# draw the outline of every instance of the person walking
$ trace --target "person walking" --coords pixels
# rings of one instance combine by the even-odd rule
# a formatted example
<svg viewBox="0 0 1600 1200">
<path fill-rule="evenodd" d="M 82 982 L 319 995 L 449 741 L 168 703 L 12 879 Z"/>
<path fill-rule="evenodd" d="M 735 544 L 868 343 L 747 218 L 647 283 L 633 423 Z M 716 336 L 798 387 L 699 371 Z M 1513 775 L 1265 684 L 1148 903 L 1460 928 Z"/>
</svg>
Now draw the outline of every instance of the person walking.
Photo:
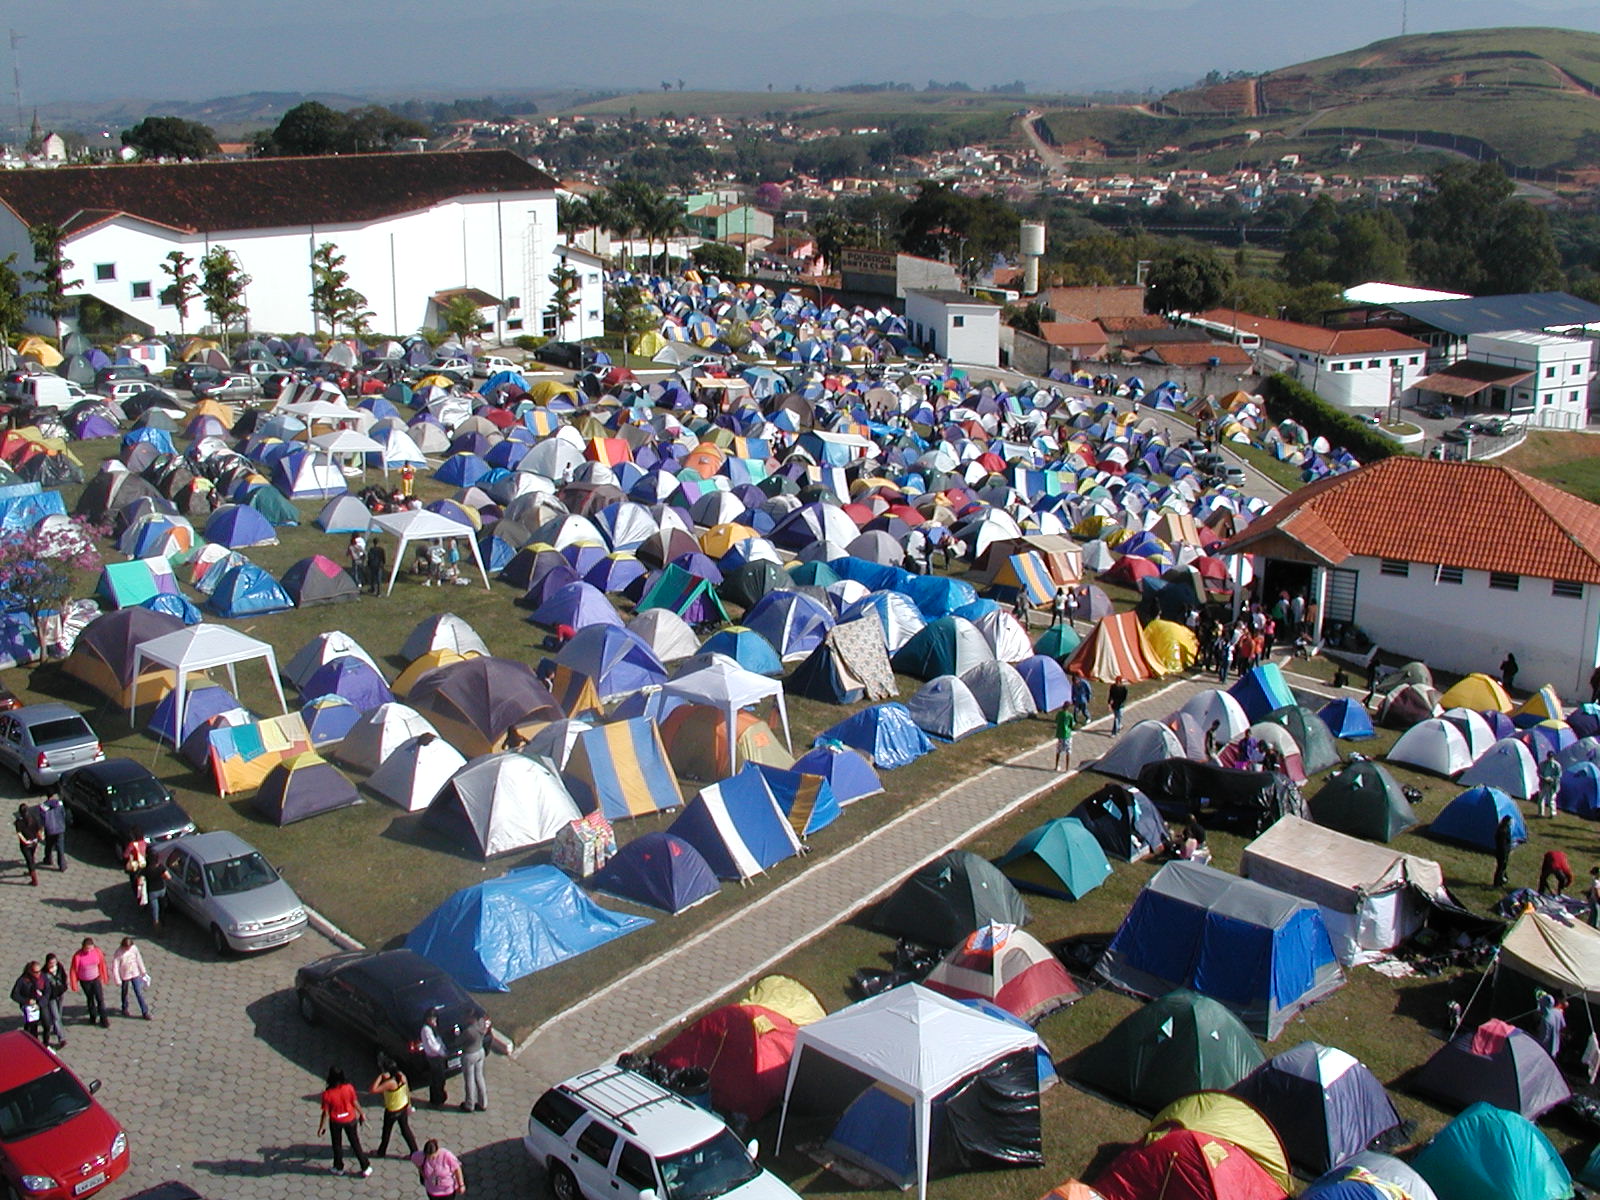
<svg viewBox="0 0 1600 1200">
<path fill-rule="evenodd" d="M 1112 731 L 1113 735 L 1120 733 L 1123 721 L 1123 710 L 1128 698 L 1129 690 L 1123 677 L 1118 675 L 1108 691 L 1108 703 L 1113 719 Z"/>
<path fill-rule="evenodd" d="M 44 846 L 43 865 L 48 866 L 54 857 L 59 872 L 66 870 L 65 842 L 66 838 L 66 811 L 58 793 L 52 793 L 39 805 L 38 816 L 44 833 Z"/>
<path fill-rule="evenodd" d="M 65 1047 L 67 1043 L 62 1030 L 63 1000 L 69 988 L 69 984 L 66 970 L 56 953 L 48 953 L 43 963 L 43 971 L 48 987 L 44 1008 L 44 1015 L 47 1031 L 56 1038 L 58 1049 Z"/>
<path fill-rule="evenodd" d="M 1510 693 L 1513 689 L 1515 680 L 1520 668 L 1513 652 L 1508 652 L 1505 658 L 1500 665 L 1500 681 L 1506 692 Z"/>
<path fill-rule="evenodd" d="M 1066 622 L 1068 601 L 1066 590 L 1064 586 L 1058 586 L 1050 603 L 1051 623 L 1050 629 Z"/>
<path fill-rule="evenodd" d="M 374 540 L 370 545 L 365 559 L 365 582 L 370 593 L 375 596 L 381 594 L 387 565 L 387 556 L 381 541 Z"/>
<path fill-rule="evenodd" d="M 1057 745 L 1055 761 L 1056 772 L 1070 771 L 1072 738 L 1076 722 L 1073 712 L 1069 707 L 1064 705 L 1057 713 L 1056 730 Z"/>
<path fill-rule="evenodd" d="M 1492 886 L 1503 887 L 1507 882 L 1507 873 L 1513 841 L 1512 820 L 1509 815 L 1501 818 L 1496 828 L 1494 843 L 1496 866 Z"/>
<path fill-rule="evenodd" d="M 1380 669 L 1378 650 L 1375 646 L 1366 667 L 1366 678 L 1367 690 L 1362 702 L 1364 707 L 1370 706 L 1375 697 Z"/>
<path fill-rule="evenodd" d="M 1556 817 L 1556 802 L 1562 775 L 1562 768 L 1553 751 L 1547 751 L 1545 758 L 1540 764 L 1538 770 L 1538 817 Z"/>
<path fill-rule="evenodd" d="M 1085 676 L 1077 676 L 1073 679 L 1071 695 L 1074 718 L 1077 725 L 1086 725 L 1091 717 L 1089 711 L 1092 698 L 1092 685 Z"/>
<path fill-rule="evenodd" d="M 20 804 L 17 809 L 14 825 L 20 853 L 31 886 L 38 887 L 36 856 L 43 841 L 43 829 L 33 811 L 25 804 Z"/>
<path fill-rule="evenodd" d="M 30 961 L 14 983 L 10 994 L 13 1002 L 17 1004 L 21 1014 L 23 1031 L 37 1038 L 43 1046 L 48 1044 L 44 1012 L 48 986 L 39 961 Z"/>
<path fill-rule="evenodd" d="M 382 1098 L 384 1113 L 380 1142 L 375 1152 L 375 1157 L 385 1157 L 393 1131 L 398 1128 L 410 1154 L 415 1156 L 419 1147 L 410 1126 L 412 1104 L 407 1076 L 397 1063 L 385 1054 L 379 1054 L 379 1073 L 369 1088 L 369 1092 Z"/>
<path fill-rule="evenodd" d="M 68 977 L 71 990 L 83 992 L 86 1005 L 86 1018 L 90 1024 L 98 1024 L 103 1028 L 110 1028 L 105 1006 L 103 985 L 108 973 L 108 965 L 103 954 L 91 938 L 85 937 L 79 950 L 71 957 Z"/>
<path fill-rule="evenodd" d="M 141 893 L 144 873 L 147 864 L 148 842 L 141 827 L 135 824 L 130 838 L 124 845 L 121 852 L 122 865 L 132 891 L 137 901 L 142 905 Z"/>
<path fill-rule="evenodd" d="M 484 1112 L 487 1108 L 487 1095 L 485 1077 L 486 1043 L 490 1028 L 490 1021 L 486 1014 L 480 1016 L 464 1025 L 462 1032 L 462 1077 L 464 1098 L 460 1107 L 463 1112 L 471 1111 Z"/>
<path fill-rule="evenodd" d="M 355 1090 L 339 1067 L 333 1067 L 327 1072 L 325 1088 L 321 1094 L 318 1136 L 328 1133 L 333 1159 L 332 1171 L 336 1174 L 344 1173 L 343 1142 L 348 1144 L 359 1165 L 355 1174 L 364 1179 L 372 1174 L 370 1161 L 360 1145 L 358 1126 L 365 1121 Z"/>
<path fill-rule="evenodd" d="M 1565 1002 L 1542 990 L 1537 995 L 1538 1024 L 1536 1039 L 1553 1061 L 1557 1059 L 1560 1052 L 1566 1024 Z"/>
<path fill-rule="evenodd" d="M 149 976 L 140 949 L 132 936 L 124 936 L 110 959 L 109 981 L 120 984 L 121 1015 L 130 1017 L 129 1002 L 130 989 L 139 1006 L 142 1019 L 150 1021 L 151 1011 L 146 999 L 145 992 Z"/>
<path fill-rule="evenodd" d="M 364 577 L 366 566 L 368 550 L 366 539 L 362 533 L 357 532 L 351 534 L 347 549 L 347 557 L 349 564 L 349 570 L 353 577 L 359 580 Z"/>
<path fill-rule="evenodd" d="M 460 1160 L 450 1151 L 442 1147 L 437 1139 L 428 1139 L 421 1152 L 412 1152 L 412 1161 L 418 1168 L 420 1181 L 429 1200 L 448 1200 L 465 1194 L 467 1189 Z"/>
<path fill-rule="evenodd" d="M 435 1108 L 442 1108 L 448 1101 L 446 1079 L 448 1052 L 438 1028 L 439 1014 L 437 1008 L 428 1012 L 420 1031 L 419 1040 L 429 1072 L 429 1104 Z"/>
<path fill-rule="evenodd" d="M 1584 897 L 1587 906 L 1585 917 L 1591 927 L 1600 928 L 1600 865 L 1591 867 L 1590 878 Z"/>
<path fill-rule="evenodd" d="M 159 933 L 162 927 L 161 918 L 163 905 L 165 901 L 170 872 L 162 856 L 158 854 L 150 854 L 144 873 L 144 896 L 153 930 Z"/>
</svg>

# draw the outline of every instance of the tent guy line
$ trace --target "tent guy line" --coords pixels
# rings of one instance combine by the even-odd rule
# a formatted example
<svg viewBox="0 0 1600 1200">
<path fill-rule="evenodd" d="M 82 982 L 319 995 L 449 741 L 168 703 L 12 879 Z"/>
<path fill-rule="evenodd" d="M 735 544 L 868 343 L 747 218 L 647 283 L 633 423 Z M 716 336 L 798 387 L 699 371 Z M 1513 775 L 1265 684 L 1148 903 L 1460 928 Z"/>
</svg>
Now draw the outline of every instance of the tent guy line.
<svg viewBox="0 0 1600 1200">
<path fill-rule="evenodd" d="M 1054 753 L 1053 743 L 1044 743 L 958 783 L 905 812 L 819 865 L 817 871 L 801 873 L 648 963 L 637 966 L 588 997 L 582 1009 L 563 1012 L 538 1025 L 521 1042 L 512 1046 L 509 1054 L 517 1058 L 547 1032 L 574 1012 L 594 1010 L 606 997 L 685 954 L 710 938 L 722 936 L 738 921 L 746 919 L 769 902 L 788 894 L 797 884 L 822 882 L 818 873 L 838 869 L 860 851 L 871 846 L 905 822 L 921 816 L 968 787 L 978 787 L 997 771 L 1023 766 L 1030 757 Z M 655 1026 L 633 1035 L 630 1046 L 650 1042 L 744 981 L 754 977 L 858 911 L 866 909 L 903 881 L 902 871 L 865 893 L 852 898 L 845 907 L 824 917 L 816 927 L 777 946 L 739 978 L 708 984 L 706 997 L 660 1020 Z M 1017 795 L 966 829 L 955 832 L 936 849 L 921 858 L 935 857 L 962 845 L 1024 805 L 1079 773 L 1078 767 L 1068 772 L 1053 773 L 1043 782 Z M 1193 681 L 1181 679 L 1170 682 L 1129 708 L 1130 715 L 1147 706 L 1157 704 L 1168 693 Z M 1111 719 L 1104 716 L 1091 723 L 1091 728 Z M 630 1047 L 611 1047 L 612 1055 Z"/>
</svg>

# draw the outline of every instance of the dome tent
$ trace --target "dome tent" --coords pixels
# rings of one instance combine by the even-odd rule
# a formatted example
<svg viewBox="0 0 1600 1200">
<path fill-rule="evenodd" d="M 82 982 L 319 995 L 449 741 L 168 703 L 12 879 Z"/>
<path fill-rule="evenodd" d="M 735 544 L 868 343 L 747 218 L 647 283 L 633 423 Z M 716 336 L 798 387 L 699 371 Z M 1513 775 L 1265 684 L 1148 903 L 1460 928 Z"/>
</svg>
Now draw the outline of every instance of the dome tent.
<svg viewBox="0 0 1600 1200">
<path fill-rule="evenodd" d="M 1409 1200 L 1439 1200 L 1430 1185 L 1406 1163 L 1390 1155 L 1372 1151 L 1363 1151 L 1315 1181 L 1302 1195 L 1302 1200 L 1394 1200 L 1394 1188 Z"/>
<path fill-rule="evenodd" d="M 1078 1000 L 1082 994 L 1060 961 L 1028 933 L 1013 926 L 990 924 L 974 932 L 935 966 L 923 982 L 926 987 L 957 1000 L 978 999 L 990 1002 L 1034 1026 L 1045 1016 Z"/>
<path fill-rule="evenodd" d="M 1251 1155 L 1224 1138 L 1179 1127 L 1167 1130 L 1148 1143 L 1131 1146 L 1116 1158 L 1093 1183 L 1106 1200 L 1147 1200 L 1154 1196 L 1166 1200 L 1283 1200 L 1286 1193 Z"/>
<path fill-rule="evenodd" d="M 439 792 L 427 811 L 427 823 L 467 842 L 484 859 L 550 841 L 566 825 L 582 816 L 556 771 L 545 761 L 514 753 L 488 754 L 467 762 Z"/>
<path fill-rule="evenodd" d="M 1140 789 L 1119 784 L 1107 784 L 1081 802 L 1069 815 L 1080 823 L 1093 835 L 1108 857 L 1133 862 L 1160 853 L 1167 848 L 1167 831 L 1157 807 Z"/>
<path fill-rule="evenodd" d="M 1179 988 L 1137 1009 L 1079 1057 L 1074 1076 L 1085 1085 L 1146 1112 L 1155 1112 L 1177 1099 L 1200 1090 L 1228 1090 L 1265 1061 L 1265 1056 L 1238 1018 L 1221 1003 Z"/>
<path fill-rule="evenodd" d="M 1137 779 L 1146 765 L 1168 759 L 1185 757 L 1184 750 L 1176 734 L 1167 726 L 1155 720 L 1141 720 L 1123 732 L 1103 756 L 1089 767 L 1097 773 L 1132 781 Z"/>
<path fill-rule="evenodd" d="M 787 1017 L 769 1009 L 747 1004 L 727 1004 L 707 1012 L 652 1055 L 655 1062 L 670 1069 L 699 1068 L 709 1073 L 712 1104 L 718 1112 L 738 1115 L 754 1123 L 781 1104 L 798 1029 Z"/>
<path fill-rule="evenodd" d="M 1019 890 L 1065 899 L 1078 899 L 1104 882 L 1112 872 L 1105 853 L 1092 833 L 1073 817 L 1053 819 L 1027 833 L 994 863 Z"/>
<path fill-rule="evenodd" d="M 1027 905 L 1008 880 L 989 862 L 970 851 L 951 851 L 918 869 L 874 909 L 870 922 L 873 928 L 929 946 L 949 949 L 978 929 L 994 922 L 1023 926 L 1030 919 Z"/>
<path fill-rule="evenodd" d="M 308 751 L 277 764 L 267 773 L 252 801 L 252 809 L 279 827 L 340 808 L 360 803 L 360 798 L 354 785 L 318 754 Z"/>
<path fill-rule="evenodd" d="M 1400 1118 L 1379 1080 L 1358 1060 L 1342 1050 L 1305 1041 L 1271 1059 L 1238 1084 L 1233 1091 L 1263 1113 L 1280 1134 L 1296 1164 L 1308 1172 L 1322 1174 L 1361 1152 L 1372 1140 L 1400 1124 Z"/>
<path fill-rule="evenodd" d="M 467 762 L 460 752 L 436 734 L 429 732 L 408 739 L 387 755 L 367 780 L 367 786 L 381 796 L 408 812 L 417 812 L 428 808 L 440 791 Z"/>
<path fill-rule="evenodd" d="M 702 855 L 688 842 L 665 831 L 651 831 L 627 843 L 587 881 L 593 889 L 673 914 L 684 911 L 717 893 L 721 885 Z"/>
<path fill-rule="evenodd" d="M 1359 760 L 1328 778 L 1308 803 L 1310 814 L 1317 824 L 1351 836 L 1387 842 L 1419 823 L 1400 786 L 1382 765 L 1372 760 Z"/>
<path fill-rule="evenodd" d="M 1467 845 L 1482 850 L 1492 852 L 1495 846 L 1496 828 L 1501 818 L 1510 817 L 1513 845 L 1519 845 L 1528 840 L 1527 828 L 1514 800 L 1498 789 L 1480 786 L 1466 790 L 1447 803 L 1426 829 L 1430 836 Z"/>
<path fill-rule="evenodd" d="M 1473 1029 L 1459 1033 L 1431 1056 L 1412 1078 L 1410 1089 L 1456 1110 L 1481 1101 L 1535 1120 L 1567 1100 L 1571 1093 L 1557 1064 L 1530 1034 L 1501 1020 L 1492 1019 Z"/>
<path fill-rule="evenodd" d="M 1472 1200 L 1492 1196 L 1499 1200 L 1564 1200 L 1572 1194 L 1572 1180 L 1562 1160 L 1546 1136 L 1527 1118 L 1480 1101 L 1456 1117 L 1412 1160 L 1412 1167 L 1431 1185 L 1440 1200 Z"/>
</svg>

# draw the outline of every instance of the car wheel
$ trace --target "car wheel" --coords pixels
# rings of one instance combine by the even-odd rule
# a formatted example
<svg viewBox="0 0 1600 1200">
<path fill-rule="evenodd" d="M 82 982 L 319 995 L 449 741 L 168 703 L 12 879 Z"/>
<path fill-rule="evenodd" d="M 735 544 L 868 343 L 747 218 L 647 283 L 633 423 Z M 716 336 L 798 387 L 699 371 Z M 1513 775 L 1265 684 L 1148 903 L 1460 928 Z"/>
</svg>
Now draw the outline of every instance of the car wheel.
<svg viewBox="0 0 1600 1200">
<path fill-rule="evenodd" d="M 556 1200 L 582 1200 L 582 1194 L 572 1173 L 563 1165 L 553 1162 L 549 1165 L 548 1174 L 549 1185 Z"/>
<path fill-rule="evenodd" d="M 301 1016 L 309 1024 L 317 1024 L 319 1019 L 315 1005 L 308 993 L 301 989 L 297 994 L 297 1005 Z"/>
<path fill-rule="evenodd" d="M 19 770 L 19 777 L 22 789 L 26 795 L 35 793 L 39 790 L 39 786 L 30 773 L 24 768 Z"/>
<path fill-rule="evenodd" d="M 219 926 L 212 924 L 210 930 L 212 945 L 219 957 L 226 957 L 231 954 L 232 948 Z"/>
</svg>

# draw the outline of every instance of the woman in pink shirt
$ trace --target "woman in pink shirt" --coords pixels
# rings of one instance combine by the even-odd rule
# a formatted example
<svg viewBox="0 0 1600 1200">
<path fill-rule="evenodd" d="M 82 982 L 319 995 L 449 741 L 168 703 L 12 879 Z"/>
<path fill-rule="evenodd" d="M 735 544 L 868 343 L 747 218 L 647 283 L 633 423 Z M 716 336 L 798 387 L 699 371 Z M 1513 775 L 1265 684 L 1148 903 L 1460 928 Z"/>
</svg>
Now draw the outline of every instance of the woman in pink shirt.
<svg viewBox="0 0 1600 1200">
<path fill-rule="evenodd" d="M 452 1152 L 442 1147 L 437 1139 L 429 1139 L 421 1152 L 412 1155 L 412 1161 L 418 1166 L 419 1176 L 429 1200 L 447 1200 L 464 1195 L 467 1190 L 460 1162 Z"/>
<path fill-rule="evenodd" d="M 89 1024 L 97 1023 L 104 1028 L 109 1028 L 105 1005 L 103 986 L 108 974 L 108 966 L 103 954 L 91 938 L 85 937 L 80 948 L 70 959 L 69 985 L 74 992 L 81 989 L 84 994 Z"/>
</svg>

